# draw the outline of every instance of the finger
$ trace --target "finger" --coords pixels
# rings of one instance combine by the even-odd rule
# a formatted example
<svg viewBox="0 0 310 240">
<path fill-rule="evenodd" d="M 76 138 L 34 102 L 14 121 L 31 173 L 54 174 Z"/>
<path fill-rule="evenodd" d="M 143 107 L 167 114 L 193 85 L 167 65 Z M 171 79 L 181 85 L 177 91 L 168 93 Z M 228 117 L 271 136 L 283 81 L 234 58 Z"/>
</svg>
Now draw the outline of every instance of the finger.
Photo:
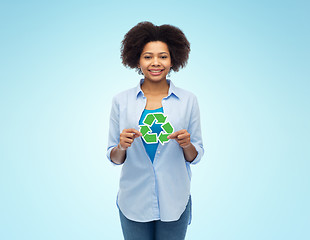
<svg viewBox="0 0 310 240">
<path fill-rule="evenodd" d="M 170 139 L 174 139 L 177 138 L 177 137 L 180 133 L 181 130 L 177 131 L 171 134 L 166 138 Z"/>
<path fill-rule="evenodd" d="M 125 140 L 124 138 L 124 142 L 130 144 L 134 141 L 134 140 L 130 138 L 126 138 Z"/>
<path fill-rule="evenodd" d="M 134 134 L 134 138 L 138 138 L 138 137 L 142 136 L 142 133 L 138 134 Z"/>
<path fill-rule="evenodd" d="M 134 133 L 136 136 L 142 136 L 142 133 L 137 130 L 133 128 L 129 128 L 131 129 L 126 129 L 126 132 Z"/>
<path fill-rule="evenodd" d="M 189 137 L 189 134 L 187 133 L 182 133 L 184 134 L 179 134 L 177 138 L 180 140 L 184 139 Z"/>
<path fill-rule="evenodd" d="M 187 148 L 192 145 L 190 144 L 192 143 L 187 143 L 185 144 L 181 144 L 180 146 L 185 149 L 186 148 Z"/>
<path fill-rule="evenodd" d="M 119 144 L 120 146 L 123 150 L 128 148 L 131 144 L 124 141 L 125 140 L 120 140 Z"/>
<path fill-rule="evenodd" d="M 130 138 L 130 139 L 134 138 L 134 133 L 124 133 L 123 136 L 125 138 Z"/>
<path fill-rule="evenodd" d="M 120 145 L 122 146 L 122 147 L 126 149 L 132 145 L 128 143 L 124 143 Z"/>
<path fill-rule="evenodd" d="M 171 134 L 166 138 L 170 139 L 174 139 L 178 137 L 178 135 L 188 132 L 187 131 L 186 129 L 182 129 L 182 130 L 177 131 Z"/>
<path fill-rule="evenodd" d="M 179 145 L 182 145 L 185 144 L 187 145 L 191 142 L 187 140 L 189 139 L 185 139 L 185 140 L 178 141 Z"/>
<path fill-rule="evenodd" d="M 135 133 L 130 133 L 132 132 L 128 133 L 123 133 L 123 137 L 124 136 L 128 138 L 134 139 L 135 138 L 139 137 L 141 136 Z M 141 135 L 142 137 L 142 134 Z"/>
</svg>

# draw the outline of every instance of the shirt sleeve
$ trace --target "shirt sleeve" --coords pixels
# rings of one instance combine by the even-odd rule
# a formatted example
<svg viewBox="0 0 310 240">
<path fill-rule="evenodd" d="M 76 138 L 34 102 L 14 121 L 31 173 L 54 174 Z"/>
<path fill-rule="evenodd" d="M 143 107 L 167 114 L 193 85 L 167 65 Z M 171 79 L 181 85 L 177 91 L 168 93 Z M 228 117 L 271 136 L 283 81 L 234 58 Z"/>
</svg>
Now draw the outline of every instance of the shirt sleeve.
<svg viewBox="0 0 310 240">
<path fill-rule="evenodd" d="M 112 161 L 110 157 L 111 152 L 113 148 L 117 146 L 119 142 L 120 133 L 119 126 L 119 105 L 117 102 L 117 101 L 116 97 L 113 97 L 112 104 L 111 113 L 110 111 L 109 129 L 108 142 L 107 153 L 106 155 L 107 157 L 113 165 L 120 165 L 122 164 L 117 164 Z"/>
<path fill-rule="evenodd" d="M 189 163 L 193 164 L 197 164 L 201 159 L 204 153 L 201 131 L 200 112 L 198 103 L 197 98 L 195 95 L 192 107 L 190 121 L 188 131 L 190 134 L 191 139 L 191 143 L 193 144 L 196 149 L 198 153 L 195 159 L 191 162 Z"/>
</svg>

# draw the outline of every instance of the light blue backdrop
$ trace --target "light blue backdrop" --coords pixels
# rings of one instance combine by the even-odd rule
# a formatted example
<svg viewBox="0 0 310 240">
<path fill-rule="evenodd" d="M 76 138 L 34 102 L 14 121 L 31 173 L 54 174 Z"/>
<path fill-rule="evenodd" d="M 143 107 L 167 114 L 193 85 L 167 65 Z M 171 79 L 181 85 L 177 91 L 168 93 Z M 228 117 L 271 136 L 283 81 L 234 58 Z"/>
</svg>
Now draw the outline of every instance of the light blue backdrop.
<svg viewBox="0 0 310 240">
<path fill-rule="evenodd" d="M 147 20 L 159 25 L 168 23 L 180 27 L 189 39 L 192 49 L 187 67 L 179 72 L 172 74 L 170 79 L 178 86 L 194 92 L 198 98 L 200 106 L 205 154 L 200 164 L 193 166 L 192 192 L 193 204 L 193 220 L 188 229 L 187 239 L 240 240 L 309 239 L 310 210 L 309 205 L 309 148 L 309 86 L 309 43 L 310 1 L 290 0 L 220 1 L 74 1 L 1 1 L 0 10 L 1 42 L 0 49 L 0 105 L 1 109 L 0 156 L 0 178 L 1 182 L 0 211 L 0 239 L 60 240 L 77 239 L 122 239 L 121 230 L 115 201 L 121 167 L 113 167 L 106 158 L 108 122 L 112 97 L 119 92 L 137 85 L 140 77 L 136 72 L 122 66 L 120 58 L 120 43 L 125 33 L 140 21 Z"/>
</svg>

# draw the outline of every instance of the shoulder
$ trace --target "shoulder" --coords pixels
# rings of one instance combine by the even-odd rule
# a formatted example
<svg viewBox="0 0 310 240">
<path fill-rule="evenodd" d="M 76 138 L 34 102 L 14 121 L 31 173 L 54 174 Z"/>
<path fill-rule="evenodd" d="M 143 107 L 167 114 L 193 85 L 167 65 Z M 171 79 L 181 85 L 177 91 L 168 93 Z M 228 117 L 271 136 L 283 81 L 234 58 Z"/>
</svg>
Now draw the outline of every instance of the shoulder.
<svg viewBox="0 0 310 240">
<path fill-rule="evenodd" d="M 135 97 L 137 88 L 135 87 L 128 89 L 120 92 L 116 94 L 113 96 L 113 100 L 112 101 L 116 103 L 119 103 L 125 101 L 129 98 Z"/>
<path fill-rule="evenodd" d="M 185 96 L 189 98 L 196 98 L 196 95 L 192 92 L 188 90 L 182 88 L 176 87 L 177 92 L 182 96 Z"/>
<path fill-rule="evenodd" d="M 192 92 L 186 89 L 179 87 L 175 85 L 174 86 L 174 81 L 168 80 L 170 83 L 170 87 L 171 85 L 172 90 L 176 95 L 178 98 L 186 100 L 184 99 L 195 99 L 196 97 L 196 95 Z"/>
<path fill-rule="evenodd" d="M 175 87 L 175 91 L 177 95 L 178 98 L 183 102 L 189 102 L 193 103 L 197 102 L 197 98 L 195 94 L 192 92 L 186 89 L 178 87 Z"/>
</svg>

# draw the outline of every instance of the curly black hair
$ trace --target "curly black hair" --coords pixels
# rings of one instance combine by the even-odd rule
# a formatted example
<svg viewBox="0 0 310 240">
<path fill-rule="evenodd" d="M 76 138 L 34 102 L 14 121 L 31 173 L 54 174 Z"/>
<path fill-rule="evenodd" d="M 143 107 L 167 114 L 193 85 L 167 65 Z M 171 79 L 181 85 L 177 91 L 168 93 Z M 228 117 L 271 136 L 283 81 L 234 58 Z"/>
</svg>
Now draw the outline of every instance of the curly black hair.
<svg viewBox="0 0 310 240">
<path fill-rule="evenodd" d="M 174 26 L 166 24 L 159 26 L 154 25 L 150 22 L 145 21 L 139 23 L 128 31 L 125 36 L 121 44 L 121 56 L 122 62 L 125 67 L 129 67 L 135 69 L 139 74 L 143 74 L 142 73 L 141 69 L 137 66 L 139 62 L 140 56 L 144 47 L 148 42 L 157 41 L 161 41 L 167 44 L 170 53 L 172 66 L 171 69 L 176 72 L 178 72 L 181 66 L 183 69 L 186 65 L 188 60 L 190 49 L 190 44 L 187 39 L 183 32 L 178 28 Z"/>
</svg>

